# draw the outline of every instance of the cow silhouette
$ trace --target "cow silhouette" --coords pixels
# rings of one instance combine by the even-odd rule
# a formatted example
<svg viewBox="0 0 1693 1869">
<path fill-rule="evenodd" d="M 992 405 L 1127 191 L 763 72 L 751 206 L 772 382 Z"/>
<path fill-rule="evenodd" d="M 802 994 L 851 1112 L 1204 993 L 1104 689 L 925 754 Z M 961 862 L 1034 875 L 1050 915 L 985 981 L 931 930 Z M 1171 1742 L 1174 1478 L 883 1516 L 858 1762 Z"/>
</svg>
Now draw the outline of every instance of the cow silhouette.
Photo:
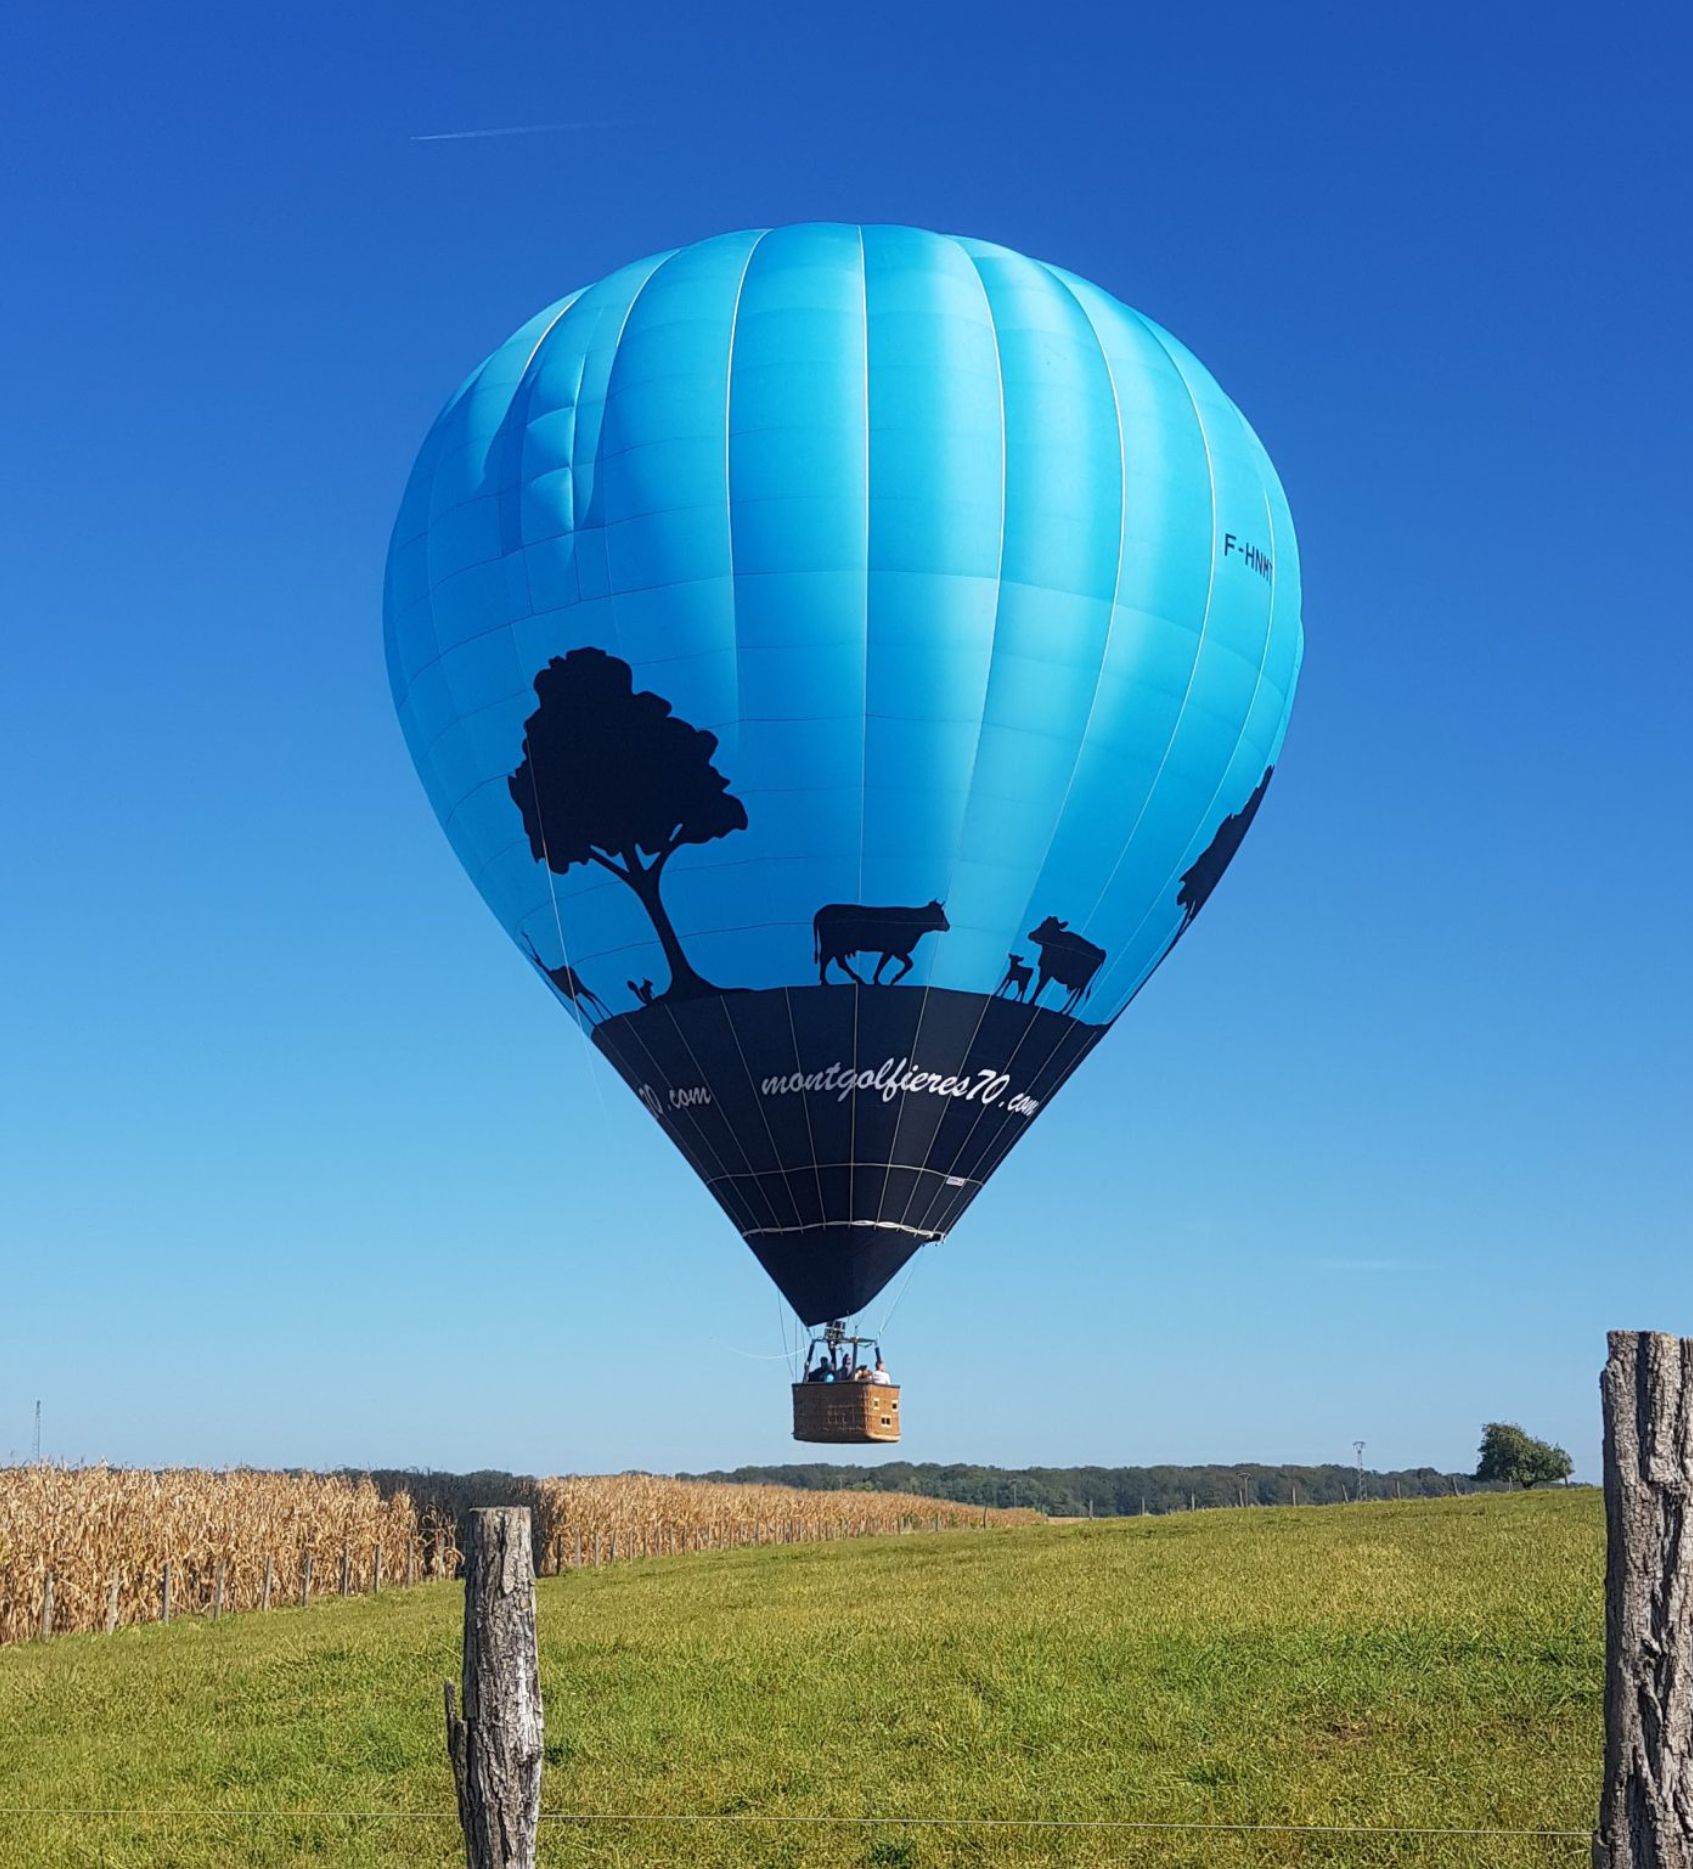
<svg viewBox="0 0 1693 1869">
<path fill-rule="evenodd" d="M 1026 936 L 1040 949 L 1039 976 L 1029 1003 L 1037 1005 L 1047 985 L 1054 982 L 1070 990 L 1059 1010 L 1069 1014 L 1091 989 L 1092 981 L 1106 958 L 1105 951 L 1069 929 L 1067 923 L 1049 916 Z"/>
<path fill-rule="evenodd" d="M 626 981 L 627 988 L 642 1006 L 649 1006 L 653 1003 L 655 995 L 652 980 L 648 978 L 638 983 L 631 979 Z"/>
<path fill-rule="evenodd" d="M 533 964 L 553 985 L 559 993 L 577 1007 L 589 1007 L 597 1017 L 609 1017 L 609 1009 L 592 990 L 588 988 L 568 964 L 553 968 L 546 967 L 526 932 L 523 938 Z"/>
<path fill-rule="evenodd" d="M 852 955 L 876 951 L 880 955 L 869 984 L 882 984 L 881 974 L 889 961 L 897 958 L 902 965 L 885 984 L 895 984 L 911 971 L 913 950 L 923 935 L 950 931 L 943 905 L 937 900 L 920 907 L 831 904 L 819 909 L 814 918 L 814 959 L 818 962 L 820 984 L 826 984 L 829 965 L 836 964 L 857 984 L 867 984 L 849 963 Z"/>
<path fill-rule="evenodd" d="M 1004 995 L 1022 1001 L 1033 978 L 1034 969 L 1016 953 L 1009 953 L 1006 974 L 992 997 Z"/>
</svg>

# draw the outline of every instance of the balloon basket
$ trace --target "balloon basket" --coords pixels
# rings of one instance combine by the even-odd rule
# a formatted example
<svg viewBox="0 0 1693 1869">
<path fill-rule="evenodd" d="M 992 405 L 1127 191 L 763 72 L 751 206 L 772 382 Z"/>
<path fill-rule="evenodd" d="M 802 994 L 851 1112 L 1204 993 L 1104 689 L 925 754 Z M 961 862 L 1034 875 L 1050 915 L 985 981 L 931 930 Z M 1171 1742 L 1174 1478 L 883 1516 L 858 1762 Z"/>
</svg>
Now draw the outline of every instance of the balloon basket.
<svg viewBox="0 0 1693 1869">
<path fill-rule="evenodd" d="M 900 1438 L 900 1389 L 893 1385 L 848 1380 L 836 1382 L 801 1382 L 793 1384 L 793 1438 L 799 1441 L 830 1444 L 864 1444 L 897 1442 Z"/>
</svg>

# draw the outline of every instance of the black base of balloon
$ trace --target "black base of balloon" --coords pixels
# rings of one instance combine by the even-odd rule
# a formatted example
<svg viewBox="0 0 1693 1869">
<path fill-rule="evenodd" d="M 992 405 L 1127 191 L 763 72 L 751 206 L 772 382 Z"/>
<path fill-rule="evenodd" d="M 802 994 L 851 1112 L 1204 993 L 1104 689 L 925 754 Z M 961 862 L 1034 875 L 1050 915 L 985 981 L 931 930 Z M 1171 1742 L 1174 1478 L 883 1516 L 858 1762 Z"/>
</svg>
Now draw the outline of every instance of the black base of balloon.
<svg viewBox="0 0 1693 1869">
<path fill-rule="evenodd" d="M 1106 1030 L 1047 1008 L 946 989 L 840 986 L 764 989 L 647 1006 L 600 1021 L 594 1040 L 689 1160 L 804 1322 L 818 1324 L 860 1312 L 923 1243 L 944 1237 L 1040 1107 Z"/>
<path fill-rule="evenodd" d="M 851 1319 L 864 1309 L 926 1242 L 923 1236 L 861 1224 L 828 1225 L 787 1235 L 753 1234 L 746 1241 L 763 1267 L 805 1324 L 814 1327 L 839 1319 Z"/>
</svg>

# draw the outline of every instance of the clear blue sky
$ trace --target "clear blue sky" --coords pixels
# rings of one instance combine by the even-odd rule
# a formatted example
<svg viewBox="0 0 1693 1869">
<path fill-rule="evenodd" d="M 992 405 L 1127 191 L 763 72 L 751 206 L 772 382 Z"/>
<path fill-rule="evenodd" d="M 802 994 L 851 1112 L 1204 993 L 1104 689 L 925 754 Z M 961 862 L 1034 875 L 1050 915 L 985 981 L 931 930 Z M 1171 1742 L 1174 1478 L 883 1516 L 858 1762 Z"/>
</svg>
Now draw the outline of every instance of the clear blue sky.
<svg viewBox="0 0 1693 1869">
<path fill-rule="evenodd" d="M 214 8 L 29 7 L 9 43 L 4 586 L 0 1452 L 26 1453 L 38 1396 L 51 1455 L 141 1461 L 675 1468 L 789 1457 L 777 1303 L 748 1251 L 536 981 L 459 872 L 405 757 L 383 674 L 378 599 L 388 527 L 415 447 L 462 373 L 539 306 L 631 258 L 720 230 L 809 218 L 908 222 L 989 237 L 1080 271 L 1174 330 L 1206 360 L 1267 441 L 1299 523 L 1306 592 L 1306 673 L 1275 792 L 1212 910 L 946 1243 L 923 1254 L 887 1340 L 906 1390 L 910 1457 L 1022 1462 L 1254 1459 L 1467 1463 L 1484 1417 L 1518 1418 L 1597 1466 L 1596 1378 L 1607 1325 L 1693 1330 L 1690 1207 L 1689 471 L 1686 12 L 1462 8 L 408 4 Z M 513 1361 L 497 1407 L 470 1383 L 495 1357 Z"/>
</svg>

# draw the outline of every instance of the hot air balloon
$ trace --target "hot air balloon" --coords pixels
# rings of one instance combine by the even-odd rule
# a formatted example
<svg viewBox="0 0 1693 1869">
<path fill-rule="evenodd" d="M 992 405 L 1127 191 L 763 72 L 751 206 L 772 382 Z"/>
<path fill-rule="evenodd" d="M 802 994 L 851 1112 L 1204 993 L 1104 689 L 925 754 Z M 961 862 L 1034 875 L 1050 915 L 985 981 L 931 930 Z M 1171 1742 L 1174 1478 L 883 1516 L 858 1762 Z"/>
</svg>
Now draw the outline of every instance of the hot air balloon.
<svg viewBox="0 0 1693 1869">
<path fill-rule="evenodd" d="M 923 1244 L 947 1237 L 997 1167 L 1188 929 L 1251 826 L 1280 753 L 1302 654 L 1297 548 L 1281 485 L 1256 435 L 1204 368 L 1166 331 L 1080 277 L 993 244 L 902 227 L 817 224 L 727 234 L 638 261 L 548 307 L 491 354 L 449 400 L 418 454 L 392 537 L 385 587 L 386 656 L 401 727 L 430 800 L 464 868 L 539 977 L 682 1152 L 804 1324 L 856 1344 L 850 1325 Z M 869 1383 L 818 1402 L 795 1384 L 797 1431 L 807 1438 L 894 1438 L 898 1394 Z"/>
</svg>

